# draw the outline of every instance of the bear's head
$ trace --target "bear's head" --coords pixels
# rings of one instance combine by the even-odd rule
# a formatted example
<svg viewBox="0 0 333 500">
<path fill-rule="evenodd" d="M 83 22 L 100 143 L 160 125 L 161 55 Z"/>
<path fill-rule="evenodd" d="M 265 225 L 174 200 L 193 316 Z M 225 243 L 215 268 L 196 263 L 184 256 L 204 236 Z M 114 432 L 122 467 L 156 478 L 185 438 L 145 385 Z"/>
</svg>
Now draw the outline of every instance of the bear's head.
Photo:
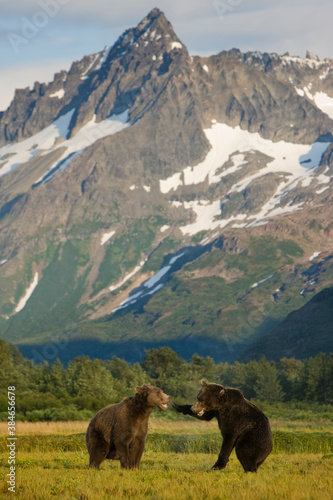
<svg viewBox="0 0 333 500">
<path fill-rule="evenodd" d="M 150 385 L 144 385 L 142 386 L 136 387 L 136 392 L 144 399 L 146 404 L 148 408 L 153 408 L 157 407 L 164 410 L 167 409 L 168 404 L 172 398 L 165 394 L 160 388 Z"/>
<path fill-rule="evenodd" d="M 203 380 L 201 382 L 202 387 L 200 391 L 197 396 L 197 400 L 195 404 L 190 409 L 199 416 L 201 416 L 207 411 L 220 408 L 221 403 L 221 399 L 225 393 L 225 388 L 222 386 L 214 383 L 208 384 Z"/>
</svg>

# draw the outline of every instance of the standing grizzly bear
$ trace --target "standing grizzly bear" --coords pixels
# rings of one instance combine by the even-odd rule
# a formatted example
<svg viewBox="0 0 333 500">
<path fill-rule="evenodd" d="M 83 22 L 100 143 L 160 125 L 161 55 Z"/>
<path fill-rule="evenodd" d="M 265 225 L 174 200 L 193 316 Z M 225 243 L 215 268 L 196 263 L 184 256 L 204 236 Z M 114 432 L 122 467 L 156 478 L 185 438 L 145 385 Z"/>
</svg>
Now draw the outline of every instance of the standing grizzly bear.
<svg viewBox="0 0 333 500">
<path fill-rule="evenodd" d="M 272 451 L 273 439 L 268 419 L 257 407 L 248 401 L 238 389 L 226 388 L 217 384 L 208 384 L 202 379 L 202 387 L 193 406 L 189 405 L 179 405 L 172 403 L 177 412 L 204 420 L 209 421 L 216 416 L 223 438 L 222 447 L 217 460 L 212 469 L 217 470 L 225 468 L 234 447 L 238 458 L 245 472 L 251 471 L 256 472 L 258 468 Z"/>
<path fill-rule="evenodd" d="M 101 463 L 105 459 L 120 460 L 121 467 L 129 469 L 138 468 L 144 448 L 145 441 L 148 429 L 148 422 L 149 416 L 153 409 L 158 407 L 164 410 L 170 401 L 170 397 L 165 394 L 160 388 L 149 385 L 144 385 L 140 387 L 136 387 L 136 392 L 134 396 L 124 398 L 119 404 L 112 404 L 100 410 L 93 418 L 88 427 L 86 435 L 86 443 L 90 458 L 89 467 L 94 467 L 98 469 Z"/>
</svg>

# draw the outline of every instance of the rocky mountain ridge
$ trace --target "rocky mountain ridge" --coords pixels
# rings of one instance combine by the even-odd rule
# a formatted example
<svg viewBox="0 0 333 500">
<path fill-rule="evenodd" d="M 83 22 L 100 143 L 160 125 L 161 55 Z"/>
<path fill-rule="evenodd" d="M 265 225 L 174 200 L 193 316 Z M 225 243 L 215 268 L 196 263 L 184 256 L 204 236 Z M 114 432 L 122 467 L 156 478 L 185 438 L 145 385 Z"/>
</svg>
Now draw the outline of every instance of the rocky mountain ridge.
<svg viewBox="0 0 333 500">
<path fill-rule="evenodd" d="M 168 72 L 171 61 L 177 60 L 177 53 L 181 51 L 184 58 L 188 57 L 187 50 L 180 42 L 166 18 L 158 9 L 154 9 L 137 27 L 124 32 L 113 46 L 104 48 L 101 52 L 84 57 L 81 61 L 74 62 L 68 72 L 64 71 L 56 74 L 54 80 L 49 84 L 41 84 L 37 81 L 31 91 L 29 88 L 17 90 L 10 106 L 1 116 L 0 129 L 2 141 L 9 142 L 19 141 L 39 132 L 68 111 L 74 109 L 67 134 L 68 138 L 72 136 L 95 115 L 98 123 L 111 115 L 117 115 L 131 107 L 130 121 L 133 123 L 141 118 L 143 110 L 139 107 L 144 99 L 137 100 L 138 94 L 149 94 L 148 101 L 144 103 L 143 109 L 150 107 L 149 98 L 154 96 L 148 85 L 143 89 L 145 83 L 157 75 L 161 76 Z M 173 51 L 173 60 L 169 55 Z"/>
<path fill-rule="evenodd" d="M 0 115 L 0 284 L 0 327 L 3 336 L 22 343 L 44 341 L 51 333 L 60 334 L 73 322 L 79 338 L 103 340 L 119 345 L 138 335 L 141 342 L 176 342 L 189 354 L 194 347 L 206 350 L 214 338 L 220 342 L 219 359 L 232 358 L 258 335 L 265 333 L 304 300 L 331 283 L 329 260 L 316 286 L 297 296 L 288 293 L 288 281 L 297 277 L 298 288 L 302 286 L 302 273 L 310 266 L 309 259 L 316 251 L 325 259 L 332 249 L 331 207 L 333 110 L 332 60 L 320 61 L 309 53 L 305 59 L 254 52 L 243 54 L 236 49 L 205 58 L 190 55 L 161 11 L 155 9 L 135 27 L 125 31 L 114 45 L 73 64 L 69 72 L 58 73 L 49 85 L 36 83 L 33 89 L 18 90 L 9 108 Z M 262 316 L 245 337 L 237 333 L 250 311 Z M 206 304 L 201 316 L 192 318 L 191 304 Z M 273 313 L 264 313 L 263 304 L 274 304 Z M 287 293 L 275 292 L 279 285 L 284 286 Z M 127 325 L 122 333 L 120 324 Z"/>
</svg>

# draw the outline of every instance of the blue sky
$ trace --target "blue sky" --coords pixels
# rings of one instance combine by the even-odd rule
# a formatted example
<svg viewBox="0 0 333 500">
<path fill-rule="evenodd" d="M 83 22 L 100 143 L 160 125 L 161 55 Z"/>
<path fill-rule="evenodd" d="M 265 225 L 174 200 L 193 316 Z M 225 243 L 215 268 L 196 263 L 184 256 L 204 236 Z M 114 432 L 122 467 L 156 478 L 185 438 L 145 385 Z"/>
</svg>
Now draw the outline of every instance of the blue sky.
<svg viewBox="0 0 333 500">
<path fill-rule="evenodd" d="M 307 50 L 324 58 L 333 58 L 333 31 L 331 27 L 333 16 L 333 2 L 329 0 L 160 0 L 53 0 L 0 0 L 0 81 L 1 85 L 0 110 L 7 107 L 14 93 L 14 89 L 29 86 L 35 81 L 50 81 L 56 71 L 69 68 L 72 61 L 81 59 L 84 55 L 100 51 L 107 45 L 111 45 L 125 29 L 136 25 L 152 8 L 157 7 L 163 11 L 173 26 L 178 36 L 187 47 L 191 54 L 210 55 L 235 46 L 243 51 L 257 50 L 282 54 L 286 52 L 304 57 Z"/>
</svg>

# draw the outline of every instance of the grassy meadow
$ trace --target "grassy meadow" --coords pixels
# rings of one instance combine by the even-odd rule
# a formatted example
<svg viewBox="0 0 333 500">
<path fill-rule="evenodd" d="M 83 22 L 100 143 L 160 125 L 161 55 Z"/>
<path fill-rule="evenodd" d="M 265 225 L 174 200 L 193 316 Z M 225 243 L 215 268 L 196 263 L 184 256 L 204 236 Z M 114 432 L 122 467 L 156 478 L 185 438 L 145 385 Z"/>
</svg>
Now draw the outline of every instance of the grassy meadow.
<svg viewBox="0 0 333 500">
<path fill-rule="evenodd" d="M 123 499 L 216 499 L 254 500 L 281 499 L 303 500 L 308 499 L 329 500 L 333 499 L 333 422 L 327 420 L 318 423 L 285 421 L 272 421 L 275 443 L 274 450 L 256 474 L 245 474 L 234 453 L 224 471 L 211 471 L 221 444 L 221 437 L 216 422 L 199 422 L 191 420 L 172 421 L 151 417 L 146 447 L 139 471 L 120 470 L 119 462 L 105 461 L 99 471 L 88 469 L 88 454 L 85 447 L 84 436 L 88 422 L 17 422 L 16 494 L 8 492 L 5 481 L 0 488 L 0 499 L 11 493 L 15 498 L 45 500 L 55 498 L 66 500 Z M 2 478 L 10 471 L 7 461 L 8 453 L 6 447 L 7 423 L 0 423 L 0 453 Z"/>
</svg>

